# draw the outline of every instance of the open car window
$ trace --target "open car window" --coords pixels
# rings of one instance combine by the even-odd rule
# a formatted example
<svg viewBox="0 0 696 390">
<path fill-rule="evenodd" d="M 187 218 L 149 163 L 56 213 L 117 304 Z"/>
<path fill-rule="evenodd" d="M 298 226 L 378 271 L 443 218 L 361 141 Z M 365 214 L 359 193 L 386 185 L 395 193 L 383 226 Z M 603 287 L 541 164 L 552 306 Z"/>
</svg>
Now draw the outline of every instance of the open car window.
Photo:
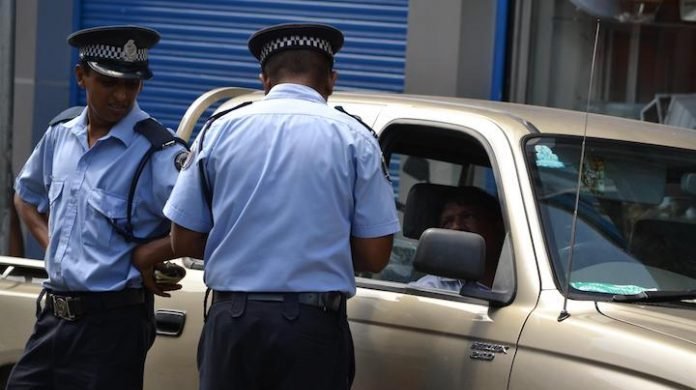
<svg viewBox="0 0 696 390">
<path fill-rule="evenodd" d="M 428 227 L 439 227 L 444 198 L 433 194 L 413 196 L 418 194 L 415 190 L 425 184 L 439 191 L 456 191 L 460 188 L 476 188 L 488 194 L 497 202 L 497 188 L 491 162 L 483 147 L 475 138 L 460 131 L 425 126 L 403 125 L 393 125 L 383 131 L 381 141 L 391 177 L 395 200 L 402 229 L 394 238 L 394 245 L 389 263 L 381 273 L 360 273 L 355 275 L 362 278 L 362 282 L 378 281 L 381 286 L 415 286 L 418 281 L 429 280 L 428 284 L 422 285 L 451 294 L 457 294 L 461 285 L 459 281 L 436 278 L 413 269 L 413 261 L 421 233 Z M 414 208 L 420 214 L 414 218 L 407 218 L 407 208 L 412 215 Z"/>
</svg>

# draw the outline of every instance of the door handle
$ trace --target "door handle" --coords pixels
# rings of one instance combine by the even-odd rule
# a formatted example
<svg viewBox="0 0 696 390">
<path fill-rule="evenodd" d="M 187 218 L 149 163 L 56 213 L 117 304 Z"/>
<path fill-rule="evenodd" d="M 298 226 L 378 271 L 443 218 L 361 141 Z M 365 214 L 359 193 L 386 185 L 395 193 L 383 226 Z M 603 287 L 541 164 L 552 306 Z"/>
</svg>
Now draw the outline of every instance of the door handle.
<svg viewBox="0 0 696 390">
<path fill-rule="evenodd" d="M 182 311 L 166 309 L 158 309 L 155 313 L 156 329 L 157 335 L 176 337 L 180 336 L 183 330 L 186 318 L 186 313 Z"/>
</svg>

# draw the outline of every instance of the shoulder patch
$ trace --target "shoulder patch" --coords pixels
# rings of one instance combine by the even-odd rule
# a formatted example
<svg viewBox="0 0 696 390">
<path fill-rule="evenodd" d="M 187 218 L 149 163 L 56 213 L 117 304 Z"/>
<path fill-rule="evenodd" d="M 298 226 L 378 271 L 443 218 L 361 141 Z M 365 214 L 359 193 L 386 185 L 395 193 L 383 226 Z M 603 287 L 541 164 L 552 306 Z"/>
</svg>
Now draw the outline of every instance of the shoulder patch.
<svg viewBox="0 0 696 390">
<path fill-rule="evenodd" d="M 81 114 L 84 109 L 84 106 L 74 106 L 65 110 L 59 114 L 49 121 L 49 126 L 53 126 L 60 123 L 66 122 L 75 118 Z"/>
<path fill-rule="evenodd" d="M 197 152 L 196 154 L 196 149 L 192 149 L 191 151 L 187 153 L 186 157 L 187 158 L 183 161 L 181 170 L 186 170 L 191 166 L 193 162 L 196 158 Z"/>
<path fill-rule="evenodd" d="M 189 154 L 192 152 L 186 151 L 182 151 L 175 155 L 174 160 L 174 164 L 177 171 L 181 171 L 182 169 L 185 165 L 188 160 Z"/>
</svg>

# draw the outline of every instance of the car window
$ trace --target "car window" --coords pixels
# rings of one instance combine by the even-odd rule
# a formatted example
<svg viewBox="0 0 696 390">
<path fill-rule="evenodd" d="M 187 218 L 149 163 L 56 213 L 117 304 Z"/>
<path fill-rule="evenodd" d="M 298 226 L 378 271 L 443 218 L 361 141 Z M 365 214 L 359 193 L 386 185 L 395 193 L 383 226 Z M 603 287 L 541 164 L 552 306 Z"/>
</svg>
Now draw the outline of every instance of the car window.
<svg viewBox="0 0 696 390">
<path fill-rule="evenodd" d="M 414 206 L 424 214 L 429 213 L 428 222 L 411 236 L 409 227 L 404 225 L 404 218 L 409 200 L 409 195 L 416 185 L 429 184 L 438 189 L 477 188 L 488 194 L 497 200 L 496 180 L 489 159 L 481 145 L 469 137 L 460 139 L 444 136 L 447 132 L 443 129 L 432 128 L 422 131 L 428 134 L 428 142 L 422 142 L 421 136 L 407 131 L 400 132 L 396 131 L 392 132 L 390 140 L 386 141 L 385 156 L 388 160 L 389 171 L 402 230 L 395 235 L 393 248 L 389 263 L 381 273 L 359 273 L 355 275 L 370 281 L 390 282 L 388 284 L 380 283 L 381 286 L 413 286 L 415 282 L 430 277 L 414 269 L 413 260 L 418 244 L 419 233 L 427 227 L 446 227 L 438 225 L 441 212 L 444 204 L 430 204 L 434 201 L 423 198 Z M 432 278 L 426 286 L 449 294 L 458 292 L 459 281 Z M 438 134 L 444 135 L 438 142 Z"/>
<path fill-rule="evenodd" d="M 572 249 L 572 270 L 570 274 L 570 285 L 579 293 L 635 294 L 648 290 L 682 290 L 696 289 L 696 239 L 696 155 L 691 151 L 632 143 L 593 139 L 586 140 L 584 160 L 580 162 L 582 139 L 578 137 L 537 137 L 529 140 L 526 145 L 527 162 L 531 172 L 548 248 L 557 280 L 565 286 L 570 254 Z M 579 170 L 582 175 L 577 210 L 577 220 L 572 241 L 572 226 Z"/>
</svg>

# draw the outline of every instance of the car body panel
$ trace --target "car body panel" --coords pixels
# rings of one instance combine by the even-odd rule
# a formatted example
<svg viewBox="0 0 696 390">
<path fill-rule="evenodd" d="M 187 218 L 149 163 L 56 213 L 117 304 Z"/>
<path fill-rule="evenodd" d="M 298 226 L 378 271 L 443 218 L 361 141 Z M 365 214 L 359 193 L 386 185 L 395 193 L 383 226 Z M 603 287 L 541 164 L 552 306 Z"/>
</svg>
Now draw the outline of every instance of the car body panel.
<svg viewBox="0 0 696 390">
<path fill-rule="evenodd" d="M 16 277 L 6 272 L 0 279 L 0 307 L 3 325 L 0 332 L 0 367 L 16 362 L 23 351 L 27 340 L 33 329 L 33 325 L 36 318 L 36 299 L 41 290 L 40 281 L 33 281 L 28 277 Z M 0 264 L 14 264 L 18 267 L 29 267 L 33 269 L 43 269 L 43 261 L 4 256 L 0 256 Z"/>
<path fill-rule="evenodd" d="M 148 353 L 145 369 L 145 389 L 152 389 L 166 388 L 197 389 L 198 383 L 196 353 L 198 345 L 198 339 L 201 334 L 203 323 L 204 300 L 206 287 L 203 281 L 203 270 L 187 268 L 187 274 L 180 290 L 171 292 L 172 298 L 160 297 L 155 298 L 155 311 L 167 310 L 184 313 L 186 317 L 181 334 L 177 336 L 158 335 L 153 346 Z M 183 266 L 188 266 L 188 262 L 177 259 L 172 261 Z M 188 373 L 183 375 L 177 373 Z"/>
<path fill-rule="evenodd" d="M 558 321 L 563 305 L 563 297 L 555 291 L 545 291 L 540 297 L 539 305 L 530 317 L 519 341 L 518 350 L 510 380 L 511 387 L 519 389 L 548 388 L 550 383 L 563 383 L 563 388 L 580 389 L 594 388 L 611 389 L 639 388 L 644 389 L 675 388 L 687 388 L 694 385 L 693 364 L 696 353 L 696 346 L 650 330 L 605 316 L 597 310 L 595 302 L 568 300 L 569 319 Z M 613 304 L 625 307 L 614 309 L 619 312 L 624 310 L 649 315 L 651 311 L 634 307 L 630 304 Z M 693 321 L 694 308 L 678 313 L 682 321 Z"/>
<path fill-rule="evenodd" d="M 348 314 L 355 345 L 357 363 L 355 389 L 444 388 L 477 388 L 485 385 L 503 389 L 507 383 L 507 376 L 499 373 L 509 371 L 515 351 L 515 343 L 530 310 L 516 306 L 494 309 L 489 308 L 487 303 L 464 299 L 453 293 L 451 300 L 361 288 L 358 294 L 349 300 Z M 471 357 L 475 352 L 485 353 L 490 351 L 472 349 L 474 343 L 496 345 L 505 352 L 490 353 L 491 360 L 478 360 Z"/>
<path fill-rule="evenodd" d="M 599 311 L 608 317 L 664 335 L 673 337 L 681 341 L 696 344 L 696 334 L 693 327 L 696 322 L 696 310 L 691 309 L 687 306 L 677 307 L 666 307 L 642 304 L 627 304 L 600 302 L 597 305 Z"/>
</svg>

